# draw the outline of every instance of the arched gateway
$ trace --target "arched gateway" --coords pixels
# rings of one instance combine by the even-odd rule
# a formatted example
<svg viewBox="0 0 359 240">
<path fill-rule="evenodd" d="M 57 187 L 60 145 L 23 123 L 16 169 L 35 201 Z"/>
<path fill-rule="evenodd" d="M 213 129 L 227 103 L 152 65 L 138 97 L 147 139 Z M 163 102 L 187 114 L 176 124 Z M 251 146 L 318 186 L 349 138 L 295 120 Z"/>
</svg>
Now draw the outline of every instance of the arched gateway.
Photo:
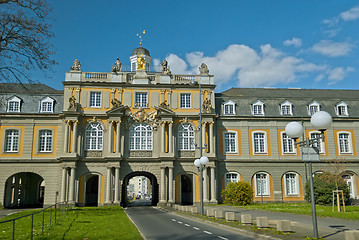
<svg viewBox="0 0 359 240">
<path fill-rule="evenodd" d="M 150 203 L 154 206 L 156 206 L 159 201 L 159 187 L 157 182 L 157 178 L 152 173 L 141 171 L 137 171 L 129 174 L 123 179 L 122 186 L 121 206 L 126 206 L 127 202 L 127 187 L 130 179 L 137 176 L 143 176 L 148 178 L 149 179 L 152 186 L 152 203 Z"/>
</svg>

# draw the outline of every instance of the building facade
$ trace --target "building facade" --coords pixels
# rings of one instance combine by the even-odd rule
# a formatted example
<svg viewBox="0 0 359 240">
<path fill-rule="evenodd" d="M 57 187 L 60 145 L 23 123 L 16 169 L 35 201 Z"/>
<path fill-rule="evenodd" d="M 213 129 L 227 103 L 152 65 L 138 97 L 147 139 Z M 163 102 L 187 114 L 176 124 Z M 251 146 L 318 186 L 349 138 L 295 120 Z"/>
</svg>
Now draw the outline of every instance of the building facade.
<svg viewBox="0 0 359 240">
<path fill-rule="evenodd" d="M 228 182 L 243 180 L 250 182 L 254 188 L 254 201 L 304 201 L 304 186 L 308 176 L 305 165 L 302 161 L 300 149 L 284 133 L 285 125 L 292 121 L 302 121 L 305 128 L 305 137 L 316 137 L 319 133 L 309 125 L 310 116 L 316 111 L 325 110 L 333 117 L 332 127 L 326 131 L 326 140 L 319 145 L 321 161 L 313 166 L 316 171 L 330 171 L 330 161 L 339 160 L 345 161 L 342 174 L 350 187 L 351 198 L 358 199 L 358 187 L 359 159 L 355 150 L 359 147 L 357 136 L 359 129 L 359 91 L 343 90 L 265 89 L 253 89 L 235 88 L 215 94 L 214 76 L 210 75 L 206 65 L 202 64 L 197 75 L 172 75 L 166 61 L 162 62 L 162 72 L 151 72 L 149 68 L 152 60 L 149 51 L 141 46 L 130 55 L 131 71 L 123 71 L 119 59 L 109 73 L 83 72 L 79 61 L 75 60 L 71 70 L 66 72 L 63 91 L 58 91 L 44 85 L 16 85 L 2 84 L 0 119 L 0 136 L 2 140 L 0 156 L 0 199 L 5 207 L 50 205 L 60 201 L 83 206 L 114 204 L 126 204 L 129 179 L 139 176 L 147 177 L 151 188 L 152 204 L 194 204 L 199 202 L 199 173 L 193 163 L 200 155 L 200 151 L 211 160 L 204 168 L 204 185 L 203 194 L 204 202 L 217 203 L 221 201 L 221 192 Z"/>
</svg>

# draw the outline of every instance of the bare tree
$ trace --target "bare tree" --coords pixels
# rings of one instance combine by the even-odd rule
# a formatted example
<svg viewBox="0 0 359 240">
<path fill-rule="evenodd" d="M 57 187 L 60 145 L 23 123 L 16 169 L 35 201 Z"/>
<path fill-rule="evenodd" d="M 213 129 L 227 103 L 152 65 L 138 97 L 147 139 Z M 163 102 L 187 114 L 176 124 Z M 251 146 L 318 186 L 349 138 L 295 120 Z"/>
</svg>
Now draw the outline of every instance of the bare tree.
<svg viewBox="0 0 359 240">
<path fill-rule="evenodd" d="M 57 63 L 52 58 L 53 53 L 51 48 L 53 47 L 50 43 L 50 39 L 54 36 L 49 23 L 49 15 L 51 9 L 45 0 L 0 0 L 0 82 L 31 82 L 33 79 L 29 76 L 30 70 L 42 70 L 45 75 L 52 72 L 52 66 Z"/>
</svg>

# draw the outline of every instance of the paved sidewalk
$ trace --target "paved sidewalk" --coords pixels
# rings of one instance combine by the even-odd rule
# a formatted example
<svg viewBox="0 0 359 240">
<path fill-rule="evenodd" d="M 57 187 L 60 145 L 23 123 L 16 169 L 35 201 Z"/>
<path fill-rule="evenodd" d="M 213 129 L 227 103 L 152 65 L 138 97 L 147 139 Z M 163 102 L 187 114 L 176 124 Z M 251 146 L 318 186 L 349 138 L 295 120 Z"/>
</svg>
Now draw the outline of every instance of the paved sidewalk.
<svg viewBox="0 0 359 240">
<path fill-rule="evenodd" d="M 215 209 L 225 211 L 229 211 L 242 214 L 251 214 L 253 220 L 257 217 L 268 217 L 270 221 L 273 220 L 290 220 L 292 223 L 292 228 L 295 233 L 295 236 L 303 239 L 307 236 L 313 237 L 313 231 L 312 218 L 311 216 L 286 213 L 273 212 L 261 210 L 250 210 L 237 207 L 229 206 L 205 206 L 205 212 L 207 208 L 208 209 Z M 318 231 L 319 237 L 330 240 L 344 240 L 344 230 L 359 230 L 359 221 L 347 220 L 337 218 L 327 217 L 317 217 Z"/>
</svg>

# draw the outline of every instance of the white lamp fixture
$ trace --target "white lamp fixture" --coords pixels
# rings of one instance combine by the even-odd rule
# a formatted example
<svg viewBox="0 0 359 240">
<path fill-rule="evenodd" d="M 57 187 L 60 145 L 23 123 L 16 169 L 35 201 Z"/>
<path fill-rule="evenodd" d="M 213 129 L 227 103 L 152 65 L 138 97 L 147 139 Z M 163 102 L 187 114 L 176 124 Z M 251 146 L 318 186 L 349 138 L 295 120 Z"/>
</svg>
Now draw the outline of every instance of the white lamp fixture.
<svg viewBox="0 0 359 240">
<path fill-rule="evenodd" d="M 289 138 L 297 139 L 302 136 L 304 130 L 303 125 L 297 122 L 291 122 L 287 124 L 285 128 L 285 132 Z"/>
<path fill-rule="evenodd" d="M 200 160 L 200 164 L 203 166 L 208 164 L 209 162 L 209 161 L 208 157 L 204 156 L 203 156 L 198 160 Z"/>
<path fill-rule="evenodd" d="M 199 168 L 201 166 L 200 159 L 196 159 L 194 162 L 194 165 Z"/>
<path fill-rule="evenodd" d="M 331 126 L 332 120 L 332 118 L 330 114 L 324 111 L 319 111 L 314 114 L 313 114 L 311 118 L 311 122 L 312 126 L 321 131 L 323 131 L 327 129 Z"/>
</svg>

